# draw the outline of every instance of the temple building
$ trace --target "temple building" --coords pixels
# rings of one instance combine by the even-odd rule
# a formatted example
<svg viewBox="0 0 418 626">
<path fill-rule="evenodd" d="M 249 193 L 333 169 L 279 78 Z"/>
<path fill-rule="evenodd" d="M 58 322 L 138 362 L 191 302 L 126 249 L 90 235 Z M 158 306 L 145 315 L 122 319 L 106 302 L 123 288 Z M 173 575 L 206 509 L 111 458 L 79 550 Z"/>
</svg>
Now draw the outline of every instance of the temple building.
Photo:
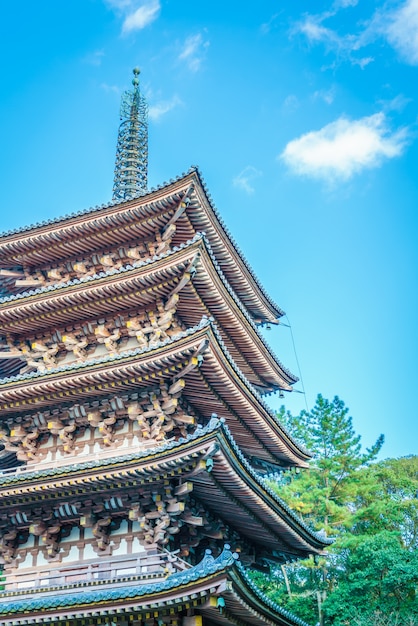
<svg viewBox="0 0 418 626">
<path fill-rule="evenodd" d="M 138 70 L 134 70 L 133 89 L 123 95 L 112 201 L 103 206 L 3 234 L 0 238 L 0 555 L 4 575 L 0 595 L 0 623 L 4 626 L 44 624 L 63 626 L 236 626 L 274 624 L 293 626 L 304 623 L 267 599 L 252 583 L 247 571 L 322 553 L 329 540 L 306 526 L 267 484 L 265 475 L 308 465 L 309 453 L 285 430 L 262 397 L 274 391 L 290 392 L 297 379 L 274 355 L 259 332 L 260 325 L 278 323 L 283 311 L 268 297 L 224 225 L 196 168 L 156 189 L 147 190 L 147 110 L 139 89 Z"/>
</svg>

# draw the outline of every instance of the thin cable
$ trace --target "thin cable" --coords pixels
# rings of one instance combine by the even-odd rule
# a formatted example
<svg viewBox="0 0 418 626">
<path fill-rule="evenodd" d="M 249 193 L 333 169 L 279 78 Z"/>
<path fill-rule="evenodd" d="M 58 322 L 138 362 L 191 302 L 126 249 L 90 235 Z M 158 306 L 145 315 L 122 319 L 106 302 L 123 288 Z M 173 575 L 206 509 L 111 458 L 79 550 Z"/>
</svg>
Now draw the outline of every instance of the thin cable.
<svg viewBox="0 0 418 626">
<path fill-rule="evenodd" d="M 302 389 L 304 396 L 306 409 L 309 414 L 309 409 L 308 405 L 307 400 L 302 374 L 298 357 L 295 344 L 292 328 L 290 321 L 287 314 L 285 316 L 289 324 L 288 327 L 289 327 L 292 341 L 295 357 L 298 369 L 299 378 L 301 383 Z"/>
</svg>

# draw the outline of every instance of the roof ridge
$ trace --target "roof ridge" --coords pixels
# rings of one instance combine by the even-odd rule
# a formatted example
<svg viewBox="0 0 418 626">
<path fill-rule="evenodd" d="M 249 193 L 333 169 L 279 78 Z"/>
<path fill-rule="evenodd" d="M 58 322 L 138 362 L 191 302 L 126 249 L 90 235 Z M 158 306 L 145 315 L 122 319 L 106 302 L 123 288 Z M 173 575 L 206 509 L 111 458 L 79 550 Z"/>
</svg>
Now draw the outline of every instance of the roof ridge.
<svg viewBox="0 0 418 626">
<path fill-rule="evenodd" d="M 270 355 L 286 375 L 296 383 L 298 379 L 289 369 L 285 367 L 265 340 L 251 316 L 225 275 L 219 264 L 213 251 L 209 239 L 204 232 L 197 232 L 193 238 L 169 250 L 158 255 L 154 255 L 146 259 L 125 265 L 119 268 L 114 268 L 91 275 L 72 279 L 68 281 L 40 287 L 24 292 L 0 298 L 0 305 L 19 300 L 44 293 L 45 294 L 72 286 L 89 283 L 110 276 L 114 276 L 155 263 L 162 259 L 171 257 L 176 253 L 193 245 L 196 241 L 203 240 L 209 255 L 222 282 L 238 307 L 255 332 Z"/>
<path fill-rule="evenodd" d="M 200 322 L 196 325 L 178 333 L 162 341 L 157 342 L 151 346 L 147 346 L 143 348 L 136 348 L 132 350 L 126 350 L 117 354 L 100 357 L 94 359 L 77 362 L 52 368 L 42 372 L 38 371 L 22 374 L 0 379 L 0 385 L 10 382 L 16 382 L 24 380 L 29 380 L 57 373 L 81 369 L 93 365 L 112 362 L 128 357 L 134 356 L 153 351 L 161 347 L 174 343 L 178 340 L 193 334 L 197 332 L 211 323 L 207 316 L 203 316 Z"/>
<path fill-rule="evenodd" d="M 282 508 L 296 521 L 313 536 L 323 544 L 332 544 L 334 540 L 323 536 L 320 532 L 315 531 L 306 524 L 303 519 L 299 517 L 275 491 L 270 487 L 265 479 L 257 471 L 253 469 L 236 442 L 226 422 L 222 420 L 222 429 L 225 433 L 230 444 L 240 461 L 247 471 L 270 496 L 279 503 Z"/>
<path fill-rule="evenodd" d="M 5 231 L 0 231 L 0 239 L 12 235 L 21 233 L 45 226 L 56 224 L 62 221 L 70 220 L 75 217 L 93 214 L 101 210 L 126 203 L 146 196 L 159 191 L 172 184 L 178 182 L 190 174 L 197 170 L 192 166 L 189 170 L 148 190 L 137 194 L 128 200 L 120 201 L 112 201 L 70 213 L 61 216 L 48 219 L 28 225 L 19 227 Z"/>
<path fill-rule="evenodd" d="M 8 296 L 0 297 L 0 304 L 17 300 L 42 293 L 46 293 L 71 286 L 88 283 L 108 276 L 112 276 L 145 266 L 156 262 L 190 246 L 197 241 L 201 239 L 204 234 L 197 232 L 193 238 L 169 250 L 158 255 L 154 255 L 145 259 L 124 265 L 119 268 L 113 268 L 90 275 L 84 276 L 80 278 L 75 278 L 65 282 L 61 282 L 50 285 L 39 287 L 35 289 Z"/>
<path fill-rule="evenodd" d="M 0 385 L 6 384 L 11 382 L 26 381 L 44 377 L 56 373 L 74 371 L 94 365 L 104 363 L 111 363 L 121 359 L 138 355 L 144 354 L 174 343 L 179 340 L 192 335 L 207 327 L 211 328 L 226 358 L 236 374 L 280 429 L 296 446 L 303 454 L 310 454 L 300 442 L 296 442 L 291 434 L 280 422 L 276 414 L 268 405 L 257 390 L 252 384 L 234 361 L 217 328 L 215 321 L 212 317 L 203 316 L 200 322 L 196 325 L 178 333 L 162 341 L 155 343 L 152 347 L 148 346 L 144 348 L 136 348 L 132 350 L 122 352 L 116 355 L 108 355 L 94 359 L 84 361 L 80 363 L 74 363 L 50 369 L 45 372 L 34 372 L 22 374 L 0 379 Z"/>
<path fill-rule="evenodd" d="M 162 442 L 155 446 L 124 455 L 98 459 L 54 467 L 37 470 L 19 472 L 23 468 L 17 468 L 18 472 L 0 475 L 0 485 L 12 483 L 17 483 L 35 478 L 39 478 L 57 476 L 73 471 L 78 471 L 86 469 L 92 469 L 129 461 L 137 459 L 138 460 L 163 452 L 174 449 L 201 437 L 220 428 L 222 423 L 222 420 L 212 416 L 206 426 L 197 425 L 195 432 L 179 439 Z"/>
</svg>

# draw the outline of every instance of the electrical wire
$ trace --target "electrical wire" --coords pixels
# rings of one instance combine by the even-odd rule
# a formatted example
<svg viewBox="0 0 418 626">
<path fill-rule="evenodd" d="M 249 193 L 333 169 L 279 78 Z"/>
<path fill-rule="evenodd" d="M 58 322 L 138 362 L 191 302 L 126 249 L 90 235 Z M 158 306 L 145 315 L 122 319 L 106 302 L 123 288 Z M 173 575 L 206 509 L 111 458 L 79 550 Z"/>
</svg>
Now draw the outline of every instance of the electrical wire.
<svg viewBox="0 0 418 626">
<path fill-rule="evenodd" d="M 309 410 L 305 388 L 302 375 L 301 369 L 298 357 L 291 324 L 288 315 L 286 314 L 285 316 L 288 322 L 288 327 L 290 330 L 291 338 L 295 356 L 297 366 L 298 370 L 298 373 L 302 388 L 302 391 L 304 396 L 306 409 L 309 414 Z"/>
</svg>

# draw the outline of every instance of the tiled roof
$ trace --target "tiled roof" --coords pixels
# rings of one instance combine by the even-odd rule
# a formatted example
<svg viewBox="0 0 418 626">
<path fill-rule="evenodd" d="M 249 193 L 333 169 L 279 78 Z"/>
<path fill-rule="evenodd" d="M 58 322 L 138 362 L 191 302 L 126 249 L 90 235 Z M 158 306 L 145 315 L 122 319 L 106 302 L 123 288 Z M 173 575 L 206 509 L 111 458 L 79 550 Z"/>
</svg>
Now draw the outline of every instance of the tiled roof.
<svg viewBox="0 0 418 626">
<path fill-rule="evenodd" d="M 219 223 L 254 281 L 262 295 L 272 308 L 276 310 L 280 317 L 285 314 L 270 297 L 264 289 L 249 263 L 234 239 L 231 235 L 214 203 L 206 184 L 197 166 L 193 166 L 186 172 L 169 181 L 151 189 L 147 192 L 138 194 L 135 198 L 141 198 L 156 192 L 163 190 L 167 187 L 181 181 L 184 178 L 194 173 L 198 178 L 207 199 L 210 207 Z M 114 206 L 118 206 L 124 203 L 116 202 L 110 202 L 59 217 L 35 223 L 31 225 L 17 228 L 0 233 L 0 244 L 2 239 L 17 234 L 24 233 L 28 233 L 32 230 L 48 226 L 52 226 L 80 216 L 88 216 Z"/>
<path fill-rule="evenodd" d="M 162 259 L 171 257 L 180 251 L 188 248 L 198 241 L 203 241 L 212 262 L 224 286 L 247 321 L 251 326 L 261 341 L 265 349 L 279 366 L 285 375 L 293 382 L 297 382 L 298 378 L 294 375 L 283 365 L 262 336 L 253 320 L 249 314 L 247 309 L 242 303 L 229 283 L 216 259 L 208 239 L 204 233 L 197 233 L 194 237 L 186 242 L 177 246 L 166 252 L 152 257 L 145 260 L 132 263 L 117 269 L 112 269 L 98 273 L 93 275 L 80 278 L 75 278 L 66 282 L 40 287 L 36 289 L 0 298 L 0 305 L 14 302 L 18 302 L 32 296 L 54 292 L 58 293 L 62 289 L 81 284 L 90 284 L 106 277 L 120 275 L 135 269 L 152 265 Z"/>
<path fill-rule="evenodd" d="M 207 550 L 205 555 L 201 562 L 195 566 L 181 572 L 172 574 L 162 581 L 147 584 L 90 590 L 81 590 L 77 592 L 49 595 L 2 602 L 0 596 L 0 614 L 11 618 L 17 614 L 40 611 L 63 610 L 81 606 L 96 605 L 101 603 L 124 600 L 134 600 L 182 587 L 223 571 L 231 573 L 235 570 L 252 595 L 269 609 L 296 626 L 308 626 L 303 620 L 293 615 L 263 594 L 251 580 L 242 564 L 238 562 L 238 554 L 231 552 L 228 543 L 217 558 L 212 557 L 211 551 Z"/>
<path fill-rule="evenodd" d="M 24 612 L 32 612 L 42 610 L 50 610 L 117 600 L 128 599 L 134 599 L 176 588 L 213 574 L 232 565 L 238 557 L 231 553 L 229 549 L 225 549 L 215 560 L 208 552 L 204 558 L 197 566 L 169 576 L 163 581 L 146 584 L 103 589 L 88 590 L 81 590 L 77 592 L 48 595 L 11 601 L 2 602 L 0 597 L 0 614 L 7 615 Z"/>
<path fill-rule="evenodd" d="M 297 525 L 302 528 L 314 539 L 323 545 L 329 545 L 333 543 L 333 539 L 329 539 L 321 533 L 317 533 L 304 522 L 278 495 L 261 475 L 254 470 L 241 451 L 224 420 L 213 416 L 206 427 L 197 429 L 195 433 L 179 440 L 168 442 L 151 449 L 140 451 L 127 455 L 99 460 L 90 461 L 30 472 L 11 474 L 0 476 L 0 486 L 15 485 L 27 481 L 66 475 L 88 469 L 92 469 L 115 465 L 134 460 L 150 457 L 155 457 L 165 451 L 179 449 L 186 444 L 197 440 L 210 433 L 221 431 L 227 440 L 243 467 L 258 484 Z"/>
<path fill-rule="evenodd" d="M 203 317 L 199 324 L 162 341 L 157 343 L 151 347 L 139 348 L 121 353 L 116 355 L 110 355 L 86 361 L 61 366 L 56 368 L 52 368 L 46 372 L 33 372 L 0 379 L 0 386 L 13 382 L 29 381 L 48 377 L 48 375 L 62 372 L 79 371 L 95 365 L 111 363 L 126 358 L 130 358 L 144 354 L 174 343 L 186 337 L 191 336 L 206 328 L 211 328 L 225 355 L 229 363 L 238 377 L 250 391 L 272 419 L 287 436 L 292 442 L 294 440 L 291 434 L 280 422 L 275 412 L 271 409 L 258 392 L 248 380 L 238 367 L 230 355 L 228 350 L 221 337 L 212 318 Z M 297 447 L 305 455 L 310 456 L 308 451 L 298 442 Z"/>
</svg>

